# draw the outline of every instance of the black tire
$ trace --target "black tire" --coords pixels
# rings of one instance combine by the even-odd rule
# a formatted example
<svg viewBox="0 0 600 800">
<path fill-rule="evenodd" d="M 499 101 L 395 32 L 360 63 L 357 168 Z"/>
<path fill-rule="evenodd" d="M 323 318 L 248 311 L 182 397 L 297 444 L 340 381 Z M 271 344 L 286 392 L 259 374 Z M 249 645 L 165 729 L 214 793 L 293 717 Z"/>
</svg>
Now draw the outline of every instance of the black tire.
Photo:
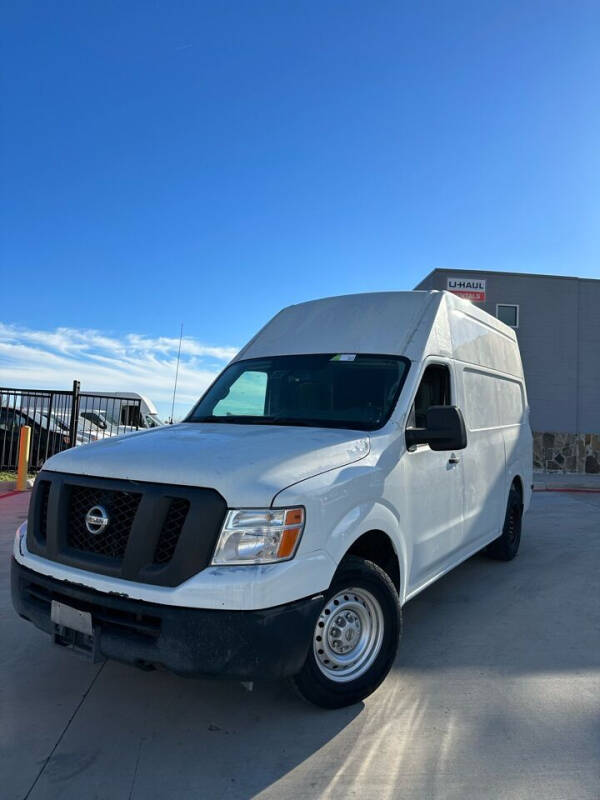
<svg viewBox="0 0 600 800">
<path fill-rule="evenodd" d="M 488 545 L 485 551 L 488 556 L 496 560 L 509 561 L 513 559 L 517 554 L 520 545 L 522 521 L 523 507 L 521 494 L 514 484 L 510 490 L 508 498 L 504 524 L 502 534 L 498 538 Z"/>
<path fill-rule="evenodd" d="M 357 703 L 372 693 L 382 682 L 390 671 L 395 658 L 401 633 L 401 610 L 397 591 L 389 576 L 373 562 L 354 556 L 347 556 L 341 563 L 325 596 L 324 606 L 316 626 L 306 661 L 300 673 L 292 678 L 292 683 L 303 698 L 318 706 L 330 709 L 343 707 Z M 328 605 L 341 595 L 342 609 L 344 597 L 350 603 L 361 598 L 359 589 L 367 593 L 362 597 L 375 599 L 377 622 L 373 627 L 380 632 L 379 651 L 373 646 L 372 661 L 357 678 L 349 678 L 343 682 L 329 678 L 324 672 L 327 667 L 317 661 L 316 649 L 322 620 L 327 620 L 325 630 L 331 630 L 335 617 L 326 618 L 323 614 L 328 613 Z M 368 625 L 373 616 L 365 605 Z M 351 593 L 356 588 L 358 597 Z"/>
</svg>

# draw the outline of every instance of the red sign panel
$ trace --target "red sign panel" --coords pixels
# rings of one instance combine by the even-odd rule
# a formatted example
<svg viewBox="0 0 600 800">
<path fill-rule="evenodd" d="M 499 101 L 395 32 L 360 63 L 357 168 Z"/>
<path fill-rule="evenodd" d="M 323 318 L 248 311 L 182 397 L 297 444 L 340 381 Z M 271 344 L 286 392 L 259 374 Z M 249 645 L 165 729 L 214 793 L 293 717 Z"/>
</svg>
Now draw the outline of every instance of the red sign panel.
<svg viewBox="0 0 600 800">
<path fill-rule="evenodd" d="M 486 281 L 481 279 L 449 278 L 447 280 L 447 290 L 457 295 L 473 302 L 485 302 L 486 298 Z"/>
</svg>

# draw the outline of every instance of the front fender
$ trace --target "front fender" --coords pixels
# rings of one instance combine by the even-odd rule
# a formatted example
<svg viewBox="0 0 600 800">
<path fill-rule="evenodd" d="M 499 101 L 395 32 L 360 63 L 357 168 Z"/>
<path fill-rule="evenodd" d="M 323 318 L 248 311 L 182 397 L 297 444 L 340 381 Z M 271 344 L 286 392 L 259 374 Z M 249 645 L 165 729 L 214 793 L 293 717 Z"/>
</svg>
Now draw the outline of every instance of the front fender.
<svg viewBox="0 0 600 800">
<path fill-rule="evenodd" d="M 398 558 L 400 570 L 400 600 L 404 603 L 410 559 L 408 540 L 403 530 L 398 513 L 382 499 L 383 480 L 381 471 L 363 461 L 307 479 L 280 492 L 273 500 L 273 506 L 303 505 L 306 509 L 306 527 L 299 549 L 299 554 L 305 555 L 314 550 L 323 550 L 330 556 L 332 567 L 331 579 L 340 562 L 356 540 L 365 533 L 377 530 L 388 535 Z"/>
</svg>

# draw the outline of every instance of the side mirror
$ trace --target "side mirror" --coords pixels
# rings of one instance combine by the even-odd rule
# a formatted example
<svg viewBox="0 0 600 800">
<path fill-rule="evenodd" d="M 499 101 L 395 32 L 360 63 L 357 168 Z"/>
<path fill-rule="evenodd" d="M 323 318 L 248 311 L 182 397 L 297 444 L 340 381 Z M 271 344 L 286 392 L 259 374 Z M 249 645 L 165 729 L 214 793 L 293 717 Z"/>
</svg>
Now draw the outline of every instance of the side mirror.
<svg viewBox="0 0 600 800">
<path fill-rule="evenodd" d="M 428 444 L 433 451 L 440 451 L 461 450 L 467 446 L 466 430 L 463 417 L 459 408 L 455 406 L 431 406 L 426 413 L 426 428 L 407 428 L 405 434 L 407 449 L 419 444 Z"/>
</svg>

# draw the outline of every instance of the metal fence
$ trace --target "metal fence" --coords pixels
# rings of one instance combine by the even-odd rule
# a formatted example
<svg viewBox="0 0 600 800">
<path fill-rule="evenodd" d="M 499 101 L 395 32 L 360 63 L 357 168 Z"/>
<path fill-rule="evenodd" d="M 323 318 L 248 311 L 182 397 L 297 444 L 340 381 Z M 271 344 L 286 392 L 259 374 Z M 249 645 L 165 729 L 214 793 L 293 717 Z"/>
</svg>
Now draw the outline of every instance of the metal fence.
<svg viewBox="0 0 600 800">
<path fill-rule="evenodd" d="M 8 388 L 0 387 L 0 470 L 16 470 L 18 457 L 19 435 L 21 427 L 28 425 L 31 429 L 31 438 L 29 460 L 31 471 L 38 471 L 47 458 L 70 447 L 85 444 L 136 430 L 141 426 L 141 399 L 80 392 L 79 382 L 75 381 L 71 391 L 55 391 Z"/>
</svg>

